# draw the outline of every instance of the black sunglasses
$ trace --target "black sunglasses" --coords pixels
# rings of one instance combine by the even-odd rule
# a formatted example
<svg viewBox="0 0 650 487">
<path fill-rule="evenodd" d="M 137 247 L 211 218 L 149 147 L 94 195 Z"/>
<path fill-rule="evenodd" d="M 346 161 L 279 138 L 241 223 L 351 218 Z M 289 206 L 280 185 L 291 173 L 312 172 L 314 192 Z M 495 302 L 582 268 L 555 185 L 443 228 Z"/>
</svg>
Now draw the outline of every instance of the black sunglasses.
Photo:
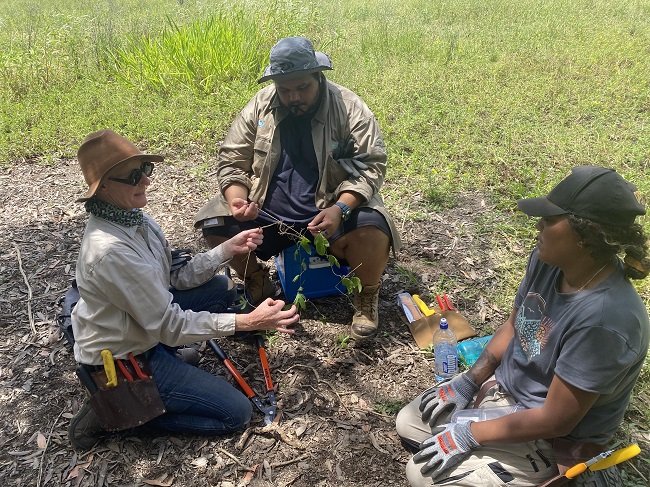
<svg viewBox="0 0 650 487">
<path fill-rule="evenodd" d="M 114 181 L 134 186 L 138 185 L 143 175 L 149 177 L 152 175 L 154 168 L 154 163 L 149 161 L 145 161 L 139 168 L 133 169 L 127 178 L 118 178 L 110 177 L 107 179 Z"/>
</svg>

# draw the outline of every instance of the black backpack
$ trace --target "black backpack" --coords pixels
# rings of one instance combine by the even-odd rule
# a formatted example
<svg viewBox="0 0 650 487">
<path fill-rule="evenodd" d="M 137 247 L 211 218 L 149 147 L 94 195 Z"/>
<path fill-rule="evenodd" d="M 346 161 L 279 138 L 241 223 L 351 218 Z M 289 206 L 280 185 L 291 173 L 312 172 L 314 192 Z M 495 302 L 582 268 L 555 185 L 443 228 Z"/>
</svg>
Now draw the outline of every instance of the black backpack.
<svg viewBox="0 0 650 487">
<path fill-rule="evenodd" d="M 72 280 L 71 287 L 66 291 L 65 295 L 60 298 L 59 303 L 61 307 L 61 311 L 56 317 L 59 327 L 70 347 L 72 347 L 75 341 L 72 326 L 71 317 L 71 313 L 74 307 L 80 298 L 80 295 L 77 287 L 76 280 Z"/>
</svg>

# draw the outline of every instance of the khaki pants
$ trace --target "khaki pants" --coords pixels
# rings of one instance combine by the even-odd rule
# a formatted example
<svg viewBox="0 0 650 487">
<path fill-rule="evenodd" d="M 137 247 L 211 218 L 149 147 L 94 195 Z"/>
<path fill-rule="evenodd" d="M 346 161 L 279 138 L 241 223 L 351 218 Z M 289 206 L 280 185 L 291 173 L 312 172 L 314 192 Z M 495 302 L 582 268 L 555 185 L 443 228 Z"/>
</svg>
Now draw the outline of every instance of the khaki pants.
<svg viewBox="0 0 650 487">
<path fill-rule="evenodd" d="M 411 458 L 406 468 L 407 477 L 411 486 L 416 487 L 444 486 L 489 487 L 511 486 L 522 487 L 535 487 L 552 477 L 558 473 L 551 444 L 543 439 L 524 443 L 493 445 L 477 448 L 465 461 L 446 473 L 444 478 L 439 479 L 435 484 L 430 477 L 423 476 L 419 470 L 424 464 L 415 464 Z M 396 421 L 397 432 L 407 443 L 418 444 L 431 436 L 431 427 L 422 421 L 419 406 L 423 393 L 399 411 Z M 486 408 L 513 405 L 515 401 L 497 385 L 488 389 L 477 408 Z M 443 416 L 438 423 L 443 424 L 449 420 Z"/>
</svg>

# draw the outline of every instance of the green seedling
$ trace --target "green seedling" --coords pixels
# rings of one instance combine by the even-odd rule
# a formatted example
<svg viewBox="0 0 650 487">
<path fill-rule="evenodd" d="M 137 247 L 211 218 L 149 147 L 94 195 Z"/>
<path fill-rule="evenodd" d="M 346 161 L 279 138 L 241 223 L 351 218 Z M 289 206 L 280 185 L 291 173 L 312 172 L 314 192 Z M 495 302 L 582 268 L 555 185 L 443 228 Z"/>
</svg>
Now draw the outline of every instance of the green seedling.
<svg viewBox="0 0 650 487">
<path fill-rule="evenodd" d="M 347 348 L 351 339 L 352 338 L 348 335 L 342 334 L 337 336 L 336 342 L 338 347 L 344 349 L 342 348 Z"/>
<path fill-rule="evenodd" d="M 380 401 L 375 404 L 373 408 L 376 412 L 392 416 L 397 414 L 404 406 L 406 403 L 403 401 L 395 400 L 391 400 L 389 399 L 384 401 Z"/>
</svg>

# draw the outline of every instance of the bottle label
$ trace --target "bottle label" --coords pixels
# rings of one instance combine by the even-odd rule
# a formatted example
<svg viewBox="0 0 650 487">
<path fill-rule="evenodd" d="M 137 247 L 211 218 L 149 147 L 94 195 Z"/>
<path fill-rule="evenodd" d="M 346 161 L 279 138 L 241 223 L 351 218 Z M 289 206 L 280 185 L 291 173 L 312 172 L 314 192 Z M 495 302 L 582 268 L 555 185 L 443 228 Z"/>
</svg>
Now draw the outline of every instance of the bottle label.
<svg viewBox="0 0 650 487">
<path fill-rule="evenodd" d="M 458 358 L 455 345 L 445 342 L 441 342 L 434 345 L 434 363 L 436 376 L 440 378 L 448 378 L 454 376 L 458 371 Z"/>
<path fill-rule="evenodd" d="M 443 362 L 443 369 L 444 373 L 451 375 L 456 374 L 457 370 L 457 359 L 456 355 L 452 354 L 449 354 Z"/>
</svg>

